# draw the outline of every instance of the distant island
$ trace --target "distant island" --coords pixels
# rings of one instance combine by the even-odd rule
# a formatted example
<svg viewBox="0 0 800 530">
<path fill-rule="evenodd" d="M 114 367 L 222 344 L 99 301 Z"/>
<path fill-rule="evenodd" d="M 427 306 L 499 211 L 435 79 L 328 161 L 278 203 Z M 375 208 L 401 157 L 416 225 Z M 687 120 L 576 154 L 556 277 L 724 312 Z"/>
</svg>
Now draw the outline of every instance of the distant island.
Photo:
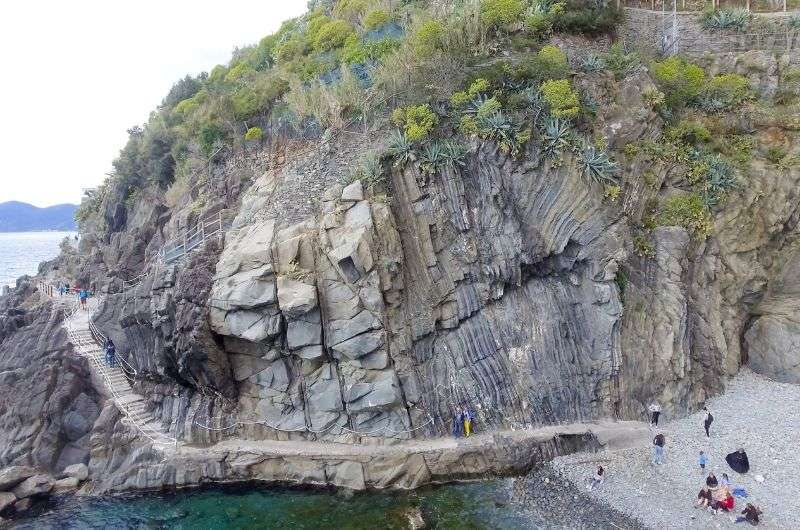
<svg viewBox="0 0 800 530">
<path fill-rule="evenodd" d="M 75 212 L 78 205 L 68 204 L 60 204 L 44 208 L 40 208 L 27 203 L 14 201 L 0 203 L 0 232 L 16 232 L 50 230 L 68 231 L 77 230 L 75 219 Z"/>
</svg>

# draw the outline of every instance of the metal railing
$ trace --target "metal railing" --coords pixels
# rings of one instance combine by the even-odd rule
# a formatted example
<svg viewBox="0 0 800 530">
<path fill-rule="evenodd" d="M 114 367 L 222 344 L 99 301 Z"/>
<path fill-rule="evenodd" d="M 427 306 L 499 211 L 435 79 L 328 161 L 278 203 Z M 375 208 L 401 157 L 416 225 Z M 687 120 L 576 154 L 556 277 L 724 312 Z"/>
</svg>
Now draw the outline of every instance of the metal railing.
<svg viewBox="0 0 800 530">
<path fill-rule="evenodd" d="M 147 426 L 147 421 L 134 410 L 124 396 L 117 391 L 109 368 L 90 351 L 103 351 L 94 338 L 85 338 L 78 335 L 82 331 L 91 331 L 87 329 L 83 330 L 76 328 L 74 321 L 76 315 L 81 309 L 79 304 L 75 303 L 71 308 L 65 310 L 66 319 L 65 324 L 70 341 L 77 348 L 81 351 L 81 355 L 88 358 L 94 365 L 101 377 L 116 406 L 132 426 L 156 446 L 168 446 L 177 448 L 178 444 L 177 438 L 169 436 L 162 432 Z M 91 314 L 97 306 L 97 300 L 93 300 L 89 305 L 87 318 L 91 323 Z"/>
</svg>

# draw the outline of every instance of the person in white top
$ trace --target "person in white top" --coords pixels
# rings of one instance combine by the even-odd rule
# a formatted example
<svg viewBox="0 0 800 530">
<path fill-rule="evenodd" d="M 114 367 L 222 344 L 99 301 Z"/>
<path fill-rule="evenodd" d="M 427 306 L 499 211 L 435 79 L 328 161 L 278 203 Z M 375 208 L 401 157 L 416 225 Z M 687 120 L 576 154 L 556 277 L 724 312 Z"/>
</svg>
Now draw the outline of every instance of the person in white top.
<svg viewBox="0 0 800 530">
<path fill-rule="evenodd" d="M 594 476 L 591 478 L 587 488 L 590 492 L 592 490 L 602 483 L 604 479 L 604 471 L 603 467 L 598 465 Z"/>
<path fill-rule="evenodd" d="M 651 414 L 651 426 L 656 427 L 658 424 L 658 422 L 661 411 L 661 407 L 657 401 L 653 401 L 649 406 L 648 409 Z"/>
</svg>

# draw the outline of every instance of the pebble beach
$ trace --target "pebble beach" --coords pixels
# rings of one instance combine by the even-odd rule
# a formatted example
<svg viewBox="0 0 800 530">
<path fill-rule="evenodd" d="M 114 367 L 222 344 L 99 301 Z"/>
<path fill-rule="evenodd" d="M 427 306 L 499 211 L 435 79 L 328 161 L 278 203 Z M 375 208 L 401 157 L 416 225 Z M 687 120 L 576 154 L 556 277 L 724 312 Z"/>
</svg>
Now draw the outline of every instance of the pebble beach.
<svg viewBox="0 0 800 530">
<path fill-rule="evenodd" d="M 758 528 L 800 529 L 800 385 L 776 383 L 745 369 L 728 383 L 725 393 L 706 402 L 715 419 L 711 427 L 711 438 L 706 438 L 703 428 L 703 411 L 675 420 L 662 416 L 659 427 L 653 430 L 653 436 L 659 432 L 666 435 L 666 462 L 658 467 L 652 464 L 652 445 L 591 454 L 581 453 L 557 458 L 545 468 L 582 491 L 592 501 L 598 501 L 645 528 L 664 529 L 707 528 L 750 528 L 749 524 L 734 524 L 735 519 L 749 501 L 764 510 Z M 706 510 L 693 508 L 695 501 L 709 471 L 718 477 L 727 472 L 734 486 L 743 487 L 748 493 L 747 500 L 737 497 L 734 511 L 715 515 Z M 738 474 L 727 465 L 724 456 L 740 447 L 746 449 L 750 463 L 750 473 Z M 585 485 L 599 463 L 606 471 L 604 483 L 593 491 L 587 491 Z M 699 470 L 698 459 L 700 449 L 709 457 L 706 472 Z M 605 526 L 629 528 L 635 524 L 622 522 Z"/>
</svg>

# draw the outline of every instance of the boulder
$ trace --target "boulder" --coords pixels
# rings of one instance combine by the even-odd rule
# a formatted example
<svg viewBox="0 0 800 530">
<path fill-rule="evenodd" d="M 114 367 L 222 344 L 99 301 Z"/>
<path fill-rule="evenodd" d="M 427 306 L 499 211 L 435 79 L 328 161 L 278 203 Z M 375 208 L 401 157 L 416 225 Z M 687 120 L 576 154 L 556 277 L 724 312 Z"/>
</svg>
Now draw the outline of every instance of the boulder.
<svg viewBox="0 0 800 530">
<path fill-rule="evenodd" d="M 33 496 L 47 493 L 52 490 L 54 483 L 53 479 L 49 475 L 39 474 L 28 478 L 16 486 L 13 490 L 14 495 L 19 499 L 24 499 Z"/>
<path fill-rule="evenodd" d="M 15 502 L 14 509 L 16 513 L 22 513 L 27 511 L 32 506 L 33 502 L 31 498 L 24 498 L 26 499 L 21 499 Z"/>
<path fill-rule="evenodd" d="M 70 465 L 63 470 L 63 474 L 67 477 L 75 478 L 80 481 L 87 480 L 89 473 L 88 467 L 84 464 L 80 463 L 78 464 Z"/>
<path fill-rule="evenodd" d="M 0 491 L 3 491 L 11 489 L 30 477 L 36 474 L 36 470 L 26 466 L 11 466 L 0 471 Z"/>
<path fill-rule="evenodd" d="M 284 277 L 279 277 L 277 282 L 278 286 L 278 303 L 281 310 L 287 317 L 293 317 L 301 315 L 310 311 L 317 306 L 317 294 L 315 286 L 311 285 Z"/>
<path fill-rule="evenodd" d="M 1 512 L 14 503 L 18 499 L 13 493 L 9 492 L 0 492 L 0 512 Z"/>
<path fill-rule="evenodd" d="M 395 383 L 394 378 L 388 378 L 367 384 L 368 388 L 363 387 L 364 383 L 355 384 L 346 395 L 348 403 L 348 411 L 355 413 L 370 410 L 370 411 L 390 408 L 401 401 L 401 396 L 399 386 Z"/>
<path fill-rule="evenodd" d="M 363 188 L 361 180 L 356 180 L 350 184 L 345 187 L 342 191 L 341 198 L 342 201 L 351 202 L 355 202 L 364 200 Z"/>
<path fill-rule="evenodd" d="M 52 491 L 54 493 L 65 493 L 73 491 L 77 489 L 80 481 L 74 477 L 67 477 L 62 479 L 55 481 Z"/>
</svg>

